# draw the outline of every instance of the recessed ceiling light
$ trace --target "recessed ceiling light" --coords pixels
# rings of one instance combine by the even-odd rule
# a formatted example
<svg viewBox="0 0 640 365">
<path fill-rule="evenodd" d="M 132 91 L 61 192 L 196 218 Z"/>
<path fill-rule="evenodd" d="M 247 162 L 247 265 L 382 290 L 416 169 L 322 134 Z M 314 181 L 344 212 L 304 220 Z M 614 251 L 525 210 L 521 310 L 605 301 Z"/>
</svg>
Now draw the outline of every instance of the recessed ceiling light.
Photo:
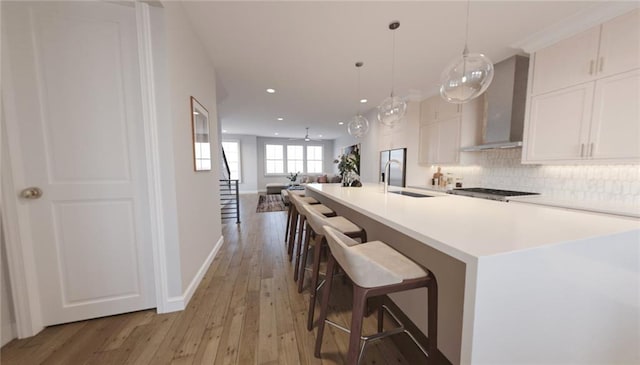
<svg viewBox="0 0 640 365">
<path fill-rule="evenodd" d="M 199 112 L 195 111 L 192 113 L 195 115 L 199 115 Z"/>
<path fill-rule="evenodd" d="M 225 133 L 228 131 L 225 129 L 223 129 L 222 132 Z"/>
<path fill-rule="evenodd" d="M 344 121 L 340 121 L 339 120 L 338 125 L 344 125 Z"/>
<path fill-rule="evenodd" d="M 361 98 L 360 103 L 364 103 L 363 104 L 368 102 L 368 100 L 366 99 L 362 99 Z"/>
<path fill-rule="evenodd" d="M 267 91 L 265 92 L 272 94 L 276 92 L 275 89 L 269 88 L 265 90 Z"/>
<path fill-rule="evenodd" d="M 282 121 L 285 119 L 281 117 L 278 117 L 277 119 L 278 121 Z"/>
<path fill-rule="evenodd" d="M 318 135 L 319 139 L 320 138 L 324 136 L 321 134 Z"/>
<path fill-rule="evenodd" d="M 280 134 L 277 132 L 275 132 L 274 135 L 276 135 L 276 136 Z"/>
</svg>

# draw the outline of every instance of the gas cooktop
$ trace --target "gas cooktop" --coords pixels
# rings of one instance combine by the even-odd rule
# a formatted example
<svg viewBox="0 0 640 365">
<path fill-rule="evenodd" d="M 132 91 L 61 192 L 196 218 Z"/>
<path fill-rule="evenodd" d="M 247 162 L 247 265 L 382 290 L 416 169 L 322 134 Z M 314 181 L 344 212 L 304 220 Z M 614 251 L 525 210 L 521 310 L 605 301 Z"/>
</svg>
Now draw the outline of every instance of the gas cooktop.
<svg viewBox="0 0 640 365">
<path fill-rule="evenodd" d="M 450 191 L 451 194 L 459 195 L 482 198 L 494 200 L 507 201 L 511 197 L 523 196 L 532 195 L 539 195 L 539 193 L 524 192 L 507 190 L 492 189 L 482 188 L 458 188 Z"/>
</svg>

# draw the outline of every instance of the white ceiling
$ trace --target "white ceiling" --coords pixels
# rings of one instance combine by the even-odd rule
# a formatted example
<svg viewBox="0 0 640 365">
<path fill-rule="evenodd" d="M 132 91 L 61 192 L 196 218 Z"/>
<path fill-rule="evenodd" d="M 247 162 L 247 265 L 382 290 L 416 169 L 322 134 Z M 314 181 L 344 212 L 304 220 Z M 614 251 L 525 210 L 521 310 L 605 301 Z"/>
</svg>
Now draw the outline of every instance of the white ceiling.
<svg viewBox="0 0 640 365">
<path fill-rule="evenodd" d="M 273 136 L 297 138 L 305 136 L 305 127 L 310 127 L 310 137 L 333 139 L 346 133 L 346 126 L 339 126 L 337 121 L 350 119 L 360 107 L 363 112 L 374 107 L 387 97 L 391 89 L 392 33 L 387 26 L 392 20 L 399 20 L 402 26 L 395 31 L 396 43 L 395 92 L 399 96 L 421 99 L 436 94 L 442 69 L 463 51 L 466 1 L 373 1 L 256 1 L 216 1 L 212 2 L 182 1 L 185 9 L 216 67 L 218 96 L 218 112 L 223 128 L 228 133 Z M 471 2 L 469 48 L 471 52 L 482 52 L 496 62 L 523 51 L 510 46 L 546 29 L 557 27 L 565 20 L 576 14 L 602 5 L 597 2 L 553 1 L 505 1 L 489 2 L 475 0 Z M 362 105 L 358 102 L 356 61 L 362 61 L 360 95 L 370 101 Z M 266 94 L 267 87 L 276 89 L 276 94 Z"/>
</svg>

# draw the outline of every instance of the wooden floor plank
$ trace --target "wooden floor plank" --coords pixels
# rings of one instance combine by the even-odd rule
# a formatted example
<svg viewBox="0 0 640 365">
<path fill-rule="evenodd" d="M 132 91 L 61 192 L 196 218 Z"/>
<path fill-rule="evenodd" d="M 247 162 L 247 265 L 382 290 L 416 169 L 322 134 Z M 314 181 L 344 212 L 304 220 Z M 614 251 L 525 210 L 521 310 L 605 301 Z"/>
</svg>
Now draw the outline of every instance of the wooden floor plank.
<svg viewBox="0 0 640 365">
<path fill-rule="evenodd" d="M 14 341 L 2 348 L 0 354 L 3 365 L 24 364 L 198 364 L 260 364 L 297 365 L 344 364 L 349 337 L 340 331 L 326 326 L 321 359 L 315 358 L 314 351 L 316 329 L 307 332 L 306 324 L 309 295 L 307 284 L 303 293 L 297 293 L 297 285 L 293 281 L 293 270 L 284 242 L 286 212 L 255 213 L 257 194 L 242 194 L 241 199 L 241 224 L 223 224 L 224 243 L 203 278 L 185 311 L 158 315 L 151 310 L 49 327 L 33 338 Z M 333 287 L 331 318 L 348 326 L 350 320 L 351 288 L 340 279 L 335 279 Z M 385 340 L 370 345 L 363 363 L 380 365 L 391 364 L 408 364 L 391 341 Z M 365 333 L 375 330 L 376 315 L 365 319 Z"/>
</svg>

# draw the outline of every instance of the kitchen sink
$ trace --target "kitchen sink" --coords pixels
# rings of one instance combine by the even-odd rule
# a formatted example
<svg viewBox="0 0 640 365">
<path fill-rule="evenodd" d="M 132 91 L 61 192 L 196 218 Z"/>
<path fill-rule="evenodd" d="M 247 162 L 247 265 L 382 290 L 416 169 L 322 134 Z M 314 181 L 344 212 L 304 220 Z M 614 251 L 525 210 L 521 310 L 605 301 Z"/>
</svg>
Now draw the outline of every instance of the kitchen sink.
<svg viewBox="0 0 640 365">
<path fill-rule="evenodd" d="M 390 193 L 398 194 L 403 195 L 419 198 L 432 197 L 434 196 L 424 194 L 411 192 L 407 191 L 390 191 Z"/>
</svg>

